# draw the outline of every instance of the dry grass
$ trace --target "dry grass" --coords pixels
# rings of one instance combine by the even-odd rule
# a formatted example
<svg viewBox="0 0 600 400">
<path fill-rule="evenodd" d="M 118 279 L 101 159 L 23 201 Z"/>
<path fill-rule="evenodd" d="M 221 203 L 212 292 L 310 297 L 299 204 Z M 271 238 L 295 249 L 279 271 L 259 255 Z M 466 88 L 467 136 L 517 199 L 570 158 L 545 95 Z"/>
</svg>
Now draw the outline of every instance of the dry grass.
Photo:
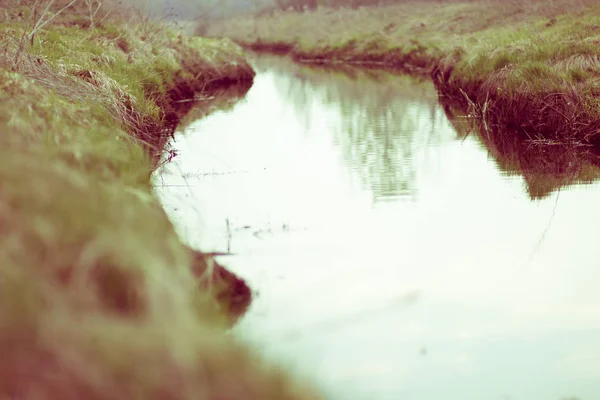
<svg viewBox="0 0 600 400">
<path fill-rule="evenodd" d="M 240 49 L 229 41 L 182 37 L 159 26 L 126 26 L 111 22 L 84 29 L 70 22 L 66 13 L 36 33 L 33 44 L 19 40 L 31 27 L 21 9 L 13 9 L 0 25 L 0 307 L 0 398 L 39 399 L 281 399 L 318 398 L 263 361 L 257 355 L 222 332 L 229 316 L 238 316 L 248 304 L 250 292 L 243 282 L 206 257 L 183 246 L 151 190 L 148 179 L 157 162 L 157 155 L 176 122 L 194 102 L 176 102 L 199 93 L 206 95 L 224 83 L 251 81 L 253 74 Z"/>
</svg>

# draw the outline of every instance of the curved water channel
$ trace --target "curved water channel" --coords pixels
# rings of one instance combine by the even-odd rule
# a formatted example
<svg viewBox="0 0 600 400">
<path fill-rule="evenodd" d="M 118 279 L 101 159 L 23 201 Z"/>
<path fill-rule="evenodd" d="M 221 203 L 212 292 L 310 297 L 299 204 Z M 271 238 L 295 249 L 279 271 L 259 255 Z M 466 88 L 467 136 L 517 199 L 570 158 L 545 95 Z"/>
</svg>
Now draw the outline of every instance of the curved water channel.
<svg viewBox="0 0 600 400">
<path fill-rule="evenodd" d="M 546 190 L 542 196 L 532 194 L 532 176 L 505 172 L 477 136 L 461 134 L 447 118 L 430 83 L 369 71 L 338 72 L 301 67 L 282 59 L 260 57 L 254 61 L 258 76 L 244 99 L 228 110 L 216 112 L 181 129 L 173 145 L 179 155 L 155 174 L 156 189 L 165 208 L 188 244 L 206 251 L 232 252 L 218 260 L 247 280 L 257 294 L 254 304 L 233 331 L 299 374 L 313 380 L 332 399 L 498 400 L 503 399 L 600 399 L 600 184 L 578 184 Z"/>
</svg>

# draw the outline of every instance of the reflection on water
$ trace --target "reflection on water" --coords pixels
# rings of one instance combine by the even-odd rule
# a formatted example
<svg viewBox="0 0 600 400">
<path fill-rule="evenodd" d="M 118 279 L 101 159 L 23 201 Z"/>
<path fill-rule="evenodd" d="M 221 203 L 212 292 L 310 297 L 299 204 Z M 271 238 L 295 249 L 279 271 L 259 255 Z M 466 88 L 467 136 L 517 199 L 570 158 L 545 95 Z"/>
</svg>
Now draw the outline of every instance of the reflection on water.
<svg viewBox="0 0 600 400">
<path fill-rule="evenodd" d="M 575 184 L 588 184 L 592 183 L 600 178 L 600 157 L 593 148 L 583 145 L 563 144 L 555 143 L 533 138 L 521 138 L 515 135 L 507 134 L 487 134 L 484 128 L 480 129 L 475 121 L 466 119 L 464 114 L 446 105 L 445 110 L 448 117 L 453 123 L 459 135 L 467 135 L 472 132 L 477 135 L 481 143 L 489 152 L 501 170 L 508 175 L 519 175 L 523 177 L 526 189 L 532 199 L 541 199 L 564 187 Z"/>
<path fill-rule="evenodd" d="M 506 173 L 502 157 L 478 136 L 455 132 L 461 121 L 447 119 L 430 85 L 384 74 L 354 71 L 350 74 L 299 67 L 276 59 L 258 59 L 256 81 L 244 100 L 233 107 L 189 124 L 172 144 L 180 155 L 155 175 L 156 188 L 168 213 L 187 242 L 206 251 L 232 251 L 219 260 L 246 279 L 259 295 L 234 332 L 296 371 L 315 380 L 332 399 L 531 399 L 600 398 L 600 293 L 595 282 L 600 278 L 598 238 L 600 231 L 600 184 L 569 186 L 554 192 L 555 182 L 540 190 L 541 175 Z"/>
<path fill-rule="evenodd" d="M 446 118 L 437 103 L 437 97 L 430 82 L 418 83 L 408 77 L 400 77 L 380 72 L 350 70 L 345 73 L 296 67 L 295 79 L 290 79 L 286 74 L 274 76 L 276 85 L 282 96 L 292 103 L 306 129 L 311 129 L 310 124 L 315 122 L 311 106 L 316 94 L 321 97 L 323 104 L 339 110 L 340 117 L 339 124 L 330 127 L 333 141 L 341 150 L 345 163 L 357 173 L 363 184 L 371 190 L 376 200 L 405 195 L 411 196 L 415 194 L 415 165 L 420 151 L 443 141 L 442 135 L 449 131 L 437 130 L 437 126 L 444 123 Z"/>
</svg>

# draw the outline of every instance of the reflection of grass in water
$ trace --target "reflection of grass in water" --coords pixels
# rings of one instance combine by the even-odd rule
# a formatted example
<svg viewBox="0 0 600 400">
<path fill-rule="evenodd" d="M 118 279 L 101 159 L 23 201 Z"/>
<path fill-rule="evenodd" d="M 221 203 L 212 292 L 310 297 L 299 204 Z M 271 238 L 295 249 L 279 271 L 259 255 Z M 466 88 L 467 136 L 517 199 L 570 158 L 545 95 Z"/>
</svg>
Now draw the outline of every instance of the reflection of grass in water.
<svg viewBox="0 0 600 400">
<path fill-rule="evenodd" d="M 320 68 L 292 65 L 286 65 L 286 60 L 274 60 L 274 68 L 289 72 L 280 74 L 277 86 L 301 113 L 310 113 L 310 100 L 317 96 L 341 115 L 341 125 L 335 133 L 334 141 L 339 146 L 348 165 L 358 170 L 364 184 L 372 190 L 376 198 L 391 196 L 412 192 L 416 169 L 414 156 L 415 143 L 435 141 L 434 137 L 438 134 L 434 122 L 440 115 L 436 113 L 437 105 L 437 95 L 430 82 L 416 80 L 406 76 L 395 76 L 389 73 L 371 70 Z M 432 120 L 431 130 L 427 132 L 416 132 L 422 120 Z M 288 75 L 293 75 L 295 79 L 289 79 Z"/>
<path fill-rule="evenodd" d="M 186 126 L 197 120 L 201 119 L 208 115 L 217 111 L 228 111 L 232 109 L 247 92 L 248 89 L 251 82 L 247 82 L 240 85 L 236 85 L 217 90 L 207 97 L 198 96 L 193 103 L 194 107 L 183 116 L 178 125 L 178 131 L 184 131 Z"/>
<path fill-rule="evenodd" d="M 305 111 L 310 92 L 315 91 L 323 94 L 325 101 L 339 109 L 344 116 L 342 128 L 336 137 L 336 143 L 340 145 L 349 164 L 357 167 L 365 183 L 373 189 L 377 197 L 396 194 L 411 190 L 412 173 L 409 162 L 414 156 L 411 144 L 415 136 L 409 133 L 419 118 L 409 114 L 408 103 L 423 99 L 430 104 L 431 114 L 435 116 L 436 96 L 427 82 L 417 83 L 407 77 L 395 77 L 389 74 L 370 71 L 358 71 L 347 67 L 343 70 L 312 68 L 297 66 L 286 66 L 284 61 L 281 69 L 292 68 L 298 79 L 290 82 L 281 80 L 281 85 L 287 88 L 287 97 L 296 103 L 297 109 Z M 489 135 L 480 133 L 485 131 L 485 126 L 479 126 L 476 119 L 456 117 L 446 104 L 447 115 L 461 138 L 478 125 L 482 130 L 475 129 L 481 141 L 505 173 L 522 175 L 527 185 L 526 189 L 533 199 L 543 198 L 558 188 L 579 183 L 589 183 L 600 177 L 598 156 L 588 146 L 578 146 L 573 143 L 558 143 L 513 135 L 499 129 L 490 123 L 488 129 L 497 129 Z M 390 134 L 400 129 L 404 131 L 402 135 Z M 428 137 L 435 137 L 435 126 Z M 473 117 L 478 115 L 477 110 L 470 110 Z M 479 115 L 484 110 L 480 106 Z"/>
<path fill-rule="evenodd" d="M 486 128 L 481 119 L 473 118 L 469 119 L 461 118 L 463 113 L 447 105 L 445 109 L 449 118 L 457 129 L 460 135 L 466 136 L 469 132 L 474 132 L 495 160 L 500 169 L 508 175 L 522 175 L 526 185 L 526 189 L 532 199 L 543 199 L 556 190 L 566 186 L 577 184 L 589 184 L 600 178 L 600 158 L 592 150 L 591 146 L 578 146 L 571 143 L 556 143 L 523 139 L 515 135 L 501 131 L 490 131 L 490 127 Z"/>
</svg>

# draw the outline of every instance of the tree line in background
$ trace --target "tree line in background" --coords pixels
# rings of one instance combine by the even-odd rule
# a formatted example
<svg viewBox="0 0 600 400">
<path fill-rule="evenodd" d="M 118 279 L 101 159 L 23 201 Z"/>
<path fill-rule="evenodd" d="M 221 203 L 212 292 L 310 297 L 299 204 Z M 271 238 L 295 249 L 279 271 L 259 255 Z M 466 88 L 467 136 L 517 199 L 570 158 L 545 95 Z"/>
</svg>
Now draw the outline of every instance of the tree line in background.
<svg viewBox="0 0 600 400">
<path fill-rule="evenodd" d="M 302 12 L 308 10 L 314 10 L 320 7 L 335 8 L 353 8 L 378 6 L 397 3 L 406 3 L 416 0 L 0 0 L 0 17 L 8 8 L 23 6 L 30 8 L 33 12 L 60 12 L 77 13 L 88 19 L 92 26 L 108 15 L 112 17 L 135 14 L 141 14 L 154 17 L 189 21 L 210 20 L 225 18 L 242 15 L 253 15 L 266 14 L 276 11 L 289 11 Z M 445 2 L 457 0 L 419 0 L 431 2 Z"/>
<path fill-rule="evenodd" d="M 347 7 L 356 8 L 362 6 L 374 6 L 381 5 L 387 1 L 382 0 L 275 0 L 275 7 L 281 10 L 288 10 L 292 9 L 296 11 L 313 10 L 319 7 L 332 7 L 330 8 Z M 389 3 L 389 0 L 386 2 Z"/>
<path fill-rule="evenodd" d="M 319 7 L 338 8 L 352 8 L 367 7 L 380 6 L 398 3 L 407 3 L 412 1 L 410 0 L 275 0 L 274 3 L 275 8 L 281 10 L 291 10 L 298 11 L 313 10 Z M 436 2 L 441 3 L 454 1 L 452 0 L 421 0 L 421 2 Z"/>
</svg>

